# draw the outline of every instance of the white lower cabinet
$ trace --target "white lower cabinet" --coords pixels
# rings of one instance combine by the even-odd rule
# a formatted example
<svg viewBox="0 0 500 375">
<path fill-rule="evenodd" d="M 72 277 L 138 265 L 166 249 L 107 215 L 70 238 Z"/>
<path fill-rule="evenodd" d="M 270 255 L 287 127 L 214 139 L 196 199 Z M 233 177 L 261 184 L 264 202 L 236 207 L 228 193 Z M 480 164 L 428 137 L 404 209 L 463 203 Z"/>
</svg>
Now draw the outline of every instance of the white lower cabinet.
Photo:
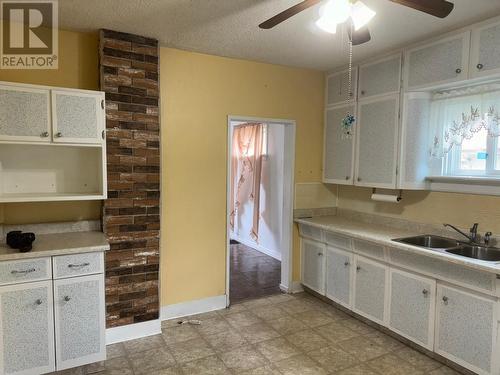
<svg viewBox="0 0 500 375">
<path fill-rule="evenodd" d="M 40 374 L 55 371 L 54 343 L 52 281 L 42 281 L 8 286 L 0 287 L 0 374 L 4 375 L 17 374 Z"/>
<path fill-rule="evenodd" d="M 497 336 L 498 322 L 495 318 L 495 301 L 446 285 L 438 285 L 437 290 L 436 329 L 435 352 L 479 374 L 492 374 L 493 342 Z"/>
<path fill-rule="evenodd" d="M 309 288 L 321 294 L 324 294 L 325 284 L 325 259 L 324 255 L 325 251 L 325 245 L 318 242 L 305 239 L 302 239 L 302 283 Z"/>
<path fill-rule="evenodd" d="M 61 370 L 103 360 L 105 359 L 105 328 L 104 313 L 105 309 L 104 302 L 104 280 L 102 275 L 95 275 L 56 280 L 54 282 L 55 329 L 56 335 L 56 353 L 57 369 Z"/>
<path fill-rule="evenodd" d="M 92 259 L 98 264 L 102 264 L 104 253 L 97 252 L 84 254 L 5 262 L 0 262 L 0 266 L 5 272 L 0 272 L 0 284 L 12 281 L 11 274 L 17 275 L 16 283 L 0 286 L 0 375 L 38 375 L 66 369 L 100 361 L 106 359 L 105 336 L 105 303 L 104 276 L 102 268 L 93 268 Z M 57 269 L 60 273 L 66 268 L 70 269 L 81 266 L 79 272 L 84 273 L 82 265 L 89 265 L 87 273 L 76 277 L 53 279 L 52 263 L 60 265 Z M 30 281 L 31 274 L 46 279 L 41 281 Z"/>
<path fill-rule="evenodd" d="M 387 293 L 388 267 L 378 262 L 356 255 L 355 260 L 354 299 L 353 310 L 361 315 L 366 317 L 382 325 L 386 325 L 386 309 L 385 304 Z"/>
<path fill-rule="evenodd" d="M 342 250 L 327 246 L 326 249 L 326 289 L 325 293 L 328 298 L 348 308 L 352 307 L 351 292 L 353 261 L 353 254 Z"/>
<path fill-rule="evenodd" d="M 434 343 L 434 320 L 436 287 L 436 280 L 419 276 L 406 272 L 395 269 L 390 269 L 389 328 L 394 331 L 428 349 L 432 351 Z"/>
</svg>

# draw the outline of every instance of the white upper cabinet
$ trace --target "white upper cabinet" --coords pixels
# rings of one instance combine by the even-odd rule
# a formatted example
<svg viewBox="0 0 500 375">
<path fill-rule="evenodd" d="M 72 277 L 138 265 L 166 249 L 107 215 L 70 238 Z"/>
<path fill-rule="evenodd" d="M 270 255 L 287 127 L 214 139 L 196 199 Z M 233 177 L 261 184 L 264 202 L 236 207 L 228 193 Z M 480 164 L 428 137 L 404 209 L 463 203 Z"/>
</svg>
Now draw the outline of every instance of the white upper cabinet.
<svg viewBox="0 0 500 375">
<path fill-rule="evenodd" d="M 500 21 L 497 20 L 496 22 L 483 25 L 473 28 L 472 35 L 472 42 L 470 62 L 470 76 L 474 78 L 497 74 L 500 74 Z"/>
<path fill-rule="evenodd" d="M 351 99 L 355 99 L 355 95 L 357 88 L 356 84 L 357 82 L 357 67 L 353 67 L 352 72 L 352 84 L 351 91 L 349 94 L 349 71 L 345 70 L 331 74 L 327 76 L 326 89 L 326 105 L 328 106 L 347 103 L 350 94 Z"/>
<path fill-rule="evenodd" d="M 412 90 L 465 80 L 468 76 L 470 34 L 470 30 L 462 33 L 458 34 L 410 49 L 405 52 L 405 77 L 404 81 L 406 90 Z"/>
<path fill-rule="evenodd" d="M 361 65 L 359 68 L 359 89 L 358 96 L 359 100 L 378 95 L 382 95 L 394 93 L 398 93 L 400 90 L 401 74 L 401 53 L 384 58 L 376 61 Z"/>
<path fill-rule="evenodd" d="M 344 105 L 335 107 L 327 108 L 325 116 L 324 145 L 324 152 L 323 181 L 326 183 L 347 184 L 351 185 L 353 181 L 355 126 L 353 127 L 351 136 L 346 137 L 341 127 L 342 120 L 348 112 L 355 115 L 355 105 Z"/>
<path fill-rule="evenodd" d="M 7 85 L 0 84 L 0 140 L 15 141 L 25 141 L 50 142 L 51 129 L 50 120 L 50 99 L 49 90 Z"/>
<path fill-rule="evenodd" d="M 53 141 L 64 143 L 101 143 L 104 138 L 104 119 L 103 115 L 104 111 L 104 98 L 102 93 L 86 93 L 77 91 L 63 90 L 52 90 L 53 134 Z"/>
<path fill-rule="evenodd" d="M 357 141 L 356 154 L 357 156 L 355 185 L 383 188 L 396 188 L 396 173 L 398 150 L 399 106 L 399 94 L 392 94 L 386 96 L 367 99 L 359 102 L 357 129 Z"/>
</svg>

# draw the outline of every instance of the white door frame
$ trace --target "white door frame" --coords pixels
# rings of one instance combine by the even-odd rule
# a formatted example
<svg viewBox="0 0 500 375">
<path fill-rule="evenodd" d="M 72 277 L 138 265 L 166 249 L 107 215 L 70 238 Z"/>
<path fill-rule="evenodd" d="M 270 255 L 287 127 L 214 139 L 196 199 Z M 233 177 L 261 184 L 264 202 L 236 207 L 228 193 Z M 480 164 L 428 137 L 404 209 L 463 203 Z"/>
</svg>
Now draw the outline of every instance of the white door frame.
<svg viewBox="0 0 500 375">
<path fill-rule="evenodd" d="M 227 190 L 226 225 L 226 306 L 229 306 L 230 302 L 229 296 L 230 286 L 230 217 L 231 162 L 232 140 L 234 127 L 233 122 L 252 122 L 265 123 L 270 125 L 275 124 L 285 125 L 284 154 L 284 170 L 283 201 L 283 223 L 282 234 L 283 232 L 281 255 L 281 278 L 280 289 L 288 293 L 291 289 L 292 280 L 293 238 L 293 209 L 295 157 L 295 144 L 296 122 L 293 120 L 228 115 L 227 165 L 227 179 L 226 186 Z"/>
</svg>

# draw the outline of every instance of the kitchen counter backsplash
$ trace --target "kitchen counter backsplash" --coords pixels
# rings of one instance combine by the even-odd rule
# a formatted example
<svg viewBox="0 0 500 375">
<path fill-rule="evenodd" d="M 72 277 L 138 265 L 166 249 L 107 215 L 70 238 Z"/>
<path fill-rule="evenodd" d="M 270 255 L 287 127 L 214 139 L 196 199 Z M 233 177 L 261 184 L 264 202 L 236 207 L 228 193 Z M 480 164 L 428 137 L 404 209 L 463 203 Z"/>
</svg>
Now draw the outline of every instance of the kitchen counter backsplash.
<svg viewBox="0 0 500 375">
<path fill-rule="evenodd" d="M 50 223 L 30 224 L 0 224 L 0 243 L 5 243 L 7 234 L 11 231 L 20 230 L 24 232 L 32 232 L 36 235 L 75 232 L 102 231 L 100 220 L 81 220 L 83 221 L 61 222 Z"/>
</svg>

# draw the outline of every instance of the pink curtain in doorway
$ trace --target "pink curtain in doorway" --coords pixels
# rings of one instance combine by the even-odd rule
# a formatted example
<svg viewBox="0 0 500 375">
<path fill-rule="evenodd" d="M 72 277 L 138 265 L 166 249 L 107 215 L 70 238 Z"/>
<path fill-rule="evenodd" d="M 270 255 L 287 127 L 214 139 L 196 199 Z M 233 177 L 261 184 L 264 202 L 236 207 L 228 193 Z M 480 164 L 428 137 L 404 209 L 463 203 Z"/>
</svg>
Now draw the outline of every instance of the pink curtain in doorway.
<svg viewBox="0 0 500 375">
<path fill-rule="evenodd" d="M 232 142 L 231 164 L 230 209 L 230 224 L 232 229 L 234 229 L 236 214 L 241 201 L 241 189 L 244 184 L 251 184 L 251 188 L 250 199 L 253 203 L 253 222 L 250 234 L 255 241 L 258 241 L 259 224 L 260 214 L 260 193 L 263 151 L 263 144 L 264 124 L 258 123 L 246 123 L 234 128 Z"/>
</svg>

